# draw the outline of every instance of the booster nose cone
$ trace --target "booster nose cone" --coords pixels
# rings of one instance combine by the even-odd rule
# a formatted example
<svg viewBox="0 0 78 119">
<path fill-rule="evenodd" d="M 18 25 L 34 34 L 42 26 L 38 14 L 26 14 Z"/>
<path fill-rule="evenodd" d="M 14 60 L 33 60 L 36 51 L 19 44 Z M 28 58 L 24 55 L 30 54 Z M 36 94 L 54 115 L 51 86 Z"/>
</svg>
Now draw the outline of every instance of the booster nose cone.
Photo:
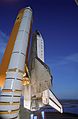
<svg viewBox="0 0 78 119">
<path fill-rule="evenodd" d="M 41 36 L 40 32 L 37 30 L 36 29 L 36 34 L 39 36 Z"/>
<path fill-rule="evenodd" d="M 26 7 L 26 9 L 29 9 L 32 13 L 32 10 L 30 6 Z"/>
</svg>

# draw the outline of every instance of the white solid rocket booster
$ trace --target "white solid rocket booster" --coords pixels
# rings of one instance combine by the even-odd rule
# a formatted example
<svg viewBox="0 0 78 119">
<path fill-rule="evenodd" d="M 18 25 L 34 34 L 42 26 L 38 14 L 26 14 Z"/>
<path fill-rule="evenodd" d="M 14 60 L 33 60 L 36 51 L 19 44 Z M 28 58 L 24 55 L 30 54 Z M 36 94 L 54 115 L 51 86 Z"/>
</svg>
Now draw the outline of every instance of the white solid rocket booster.
<svg viewBox="0 0 78 119">
<path fill-rule="evenodd" d="M 12 118 L 16 119 L 20 118 L 18 116 L 19 113 L 20 99 L 22 88 L 22 82 L 24 70 L 26 55 L 28 43 L 29 36 L 30 30 L 32 19 L 32 11 L 30 7 L 28 7 L 24 9 L 24 11 L 20 26 L 18 32 L 15 43 L 12 53 L 10 61 L 7 72 L 6 77 L 5 85 L 4 86 L 2 90 L 2 92 L 0 96 L 0 116 L 1 116 L 6 119 L 8 119 Z"/>
</svg>

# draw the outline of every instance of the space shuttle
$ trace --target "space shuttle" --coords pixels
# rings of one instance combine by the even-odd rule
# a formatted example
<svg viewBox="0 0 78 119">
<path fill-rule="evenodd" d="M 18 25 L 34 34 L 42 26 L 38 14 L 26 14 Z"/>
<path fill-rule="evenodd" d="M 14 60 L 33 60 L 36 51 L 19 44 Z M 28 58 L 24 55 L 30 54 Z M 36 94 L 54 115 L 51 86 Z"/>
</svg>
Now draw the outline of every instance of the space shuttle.
<svg viewBox="0 0 78 119">
<path fill-rule="evenodd" d="M 52 85 L 52 82 L 53 76 L 51 75 L 49 67 L 45 64 L 44 59 L 44 42 L 41 33 L 37 30 L 33 33 L 32 38 L 32 42 L 30 46 L 30 37 L 32 26 L 32 10 L 30 7 L 26 7 L 20 11 L 17 17 L 11 34 L 9 40 L 3 57 L 2 62 L 0 66 L 0 85 L 1 89 L 0 100 L 0 116 L 4 118 L 5 119 L 10 119 L 14 118 L 15 119 L 19 119 L 20 104 L 20 100 L 21 94 L 24 98 L 24 108 L 25 108 L 33 112 L 33 111 L 37 111 L 43 107 L 47 105 L 49 105 L 51 106 L 61 113 L 63 113 L 63 109 L 61 104 L 58 100 L 54 94 L 50 89 Z"/>
<path fill-rule="evenodd" d="M 53 78 L 50 72 L 50 70 L 48 66 L 44 63 L 44 42 L 42 37 L 39 31 L 35 30 L 37 31 L 33 34 L 31 47 L 30 56 L 30 79 L 31 85 L 27 86 L 25 86 L 24 95 L 24 107 L 32 111 L 36 111 L 40 109 L 42 107 L 48 105 L 52 106 L 54 108 L 60 112 L 63 113 L 62 105 L 60 104 L 58 100 L 55 96 L 50 89 L 52 85 L 52 80 Z M 28 92 L 28 94 L 25 93 Z"/>
</svg>

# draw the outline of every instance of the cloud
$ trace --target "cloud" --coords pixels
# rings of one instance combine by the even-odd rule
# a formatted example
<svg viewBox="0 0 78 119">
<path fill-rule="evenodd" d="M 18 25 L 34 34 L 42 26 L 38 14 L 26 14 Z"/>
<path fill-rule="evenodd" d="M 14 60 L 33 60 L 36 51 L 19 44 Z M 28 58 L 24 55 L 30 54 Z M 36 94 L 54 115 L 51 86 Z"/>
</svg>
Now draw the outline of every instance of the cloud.
<svg viewBox="0 0 78 119">
<path fill-rule="evenodd" d="M 70 63 L 78 63 L 78 53 L 74 53 L 74 54 L 69 55 L 62 58 L 58 63 L 58 64 L 63 65 Z"/>
<path fill-rule="evenodd" d="M 63 56 L 55 57 L 55 58 L 51 60 L 52 59 L 48 60 L 48 64 L 53 65 L 51 66 L 55 66 L 58 65 L 56 66 L 61 65 L 65 65 L 71 63 L 78 63 L 78 53 L 75 53 L 67 56 Z"/>
<path fill-rule="evenodd" d="M 65 58 L 66 60 L 78 63 L 78 53 L 77 53 L 70 55 Z"/>
<path fill-rule="evenodd" d="M 7 42 L 8 37 L 5 33 L 0 30 L 0 40 L 4 41 L 2 42 Z"/>
<path fill-rule="evenodd" d="M 8 36 L 4 33 L 1 31 L 0 32 L 0 63 L 2 59 L 2 57 L 3 55 L 8 41 Z"/>
</svg>

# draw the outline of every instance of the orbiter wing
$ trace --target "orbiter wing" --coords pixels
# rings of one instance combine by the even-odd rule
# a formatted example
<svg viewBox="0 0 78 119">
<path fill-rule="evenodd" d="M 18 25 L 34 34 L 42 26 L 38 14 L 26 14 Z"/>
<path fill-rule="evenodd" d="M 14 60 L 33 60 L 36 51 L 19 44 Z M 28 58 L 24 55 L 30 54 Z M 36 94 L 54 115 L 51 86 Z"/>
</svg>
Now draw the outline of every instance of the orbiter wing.
<svg viewBox="0 0 78 119">
<path fill-rule="evenodd" d="M 32 85 L 33 89 L 32 87 L 33 92 L 32 90 L 33 94 L 34 94 L 38 96 L 38 94 L 42 93 L 41 94 L 43 95 L 41 95 L 42 101 L 43 104 L 41 105 L 50 105 L 51 106 L 60 112 L 63 113 L 63 109 L 62 106 L 52 91 L 48 89 L 51 87 L 52 78 L 49 68 L 42 60 L 37 57 L 36 59 L 35 57 L 35 67 L 31 74 L 32 74 L 31 77 Z M 37 92 L 34 92 L 35 91 Z"/>
</svg>

